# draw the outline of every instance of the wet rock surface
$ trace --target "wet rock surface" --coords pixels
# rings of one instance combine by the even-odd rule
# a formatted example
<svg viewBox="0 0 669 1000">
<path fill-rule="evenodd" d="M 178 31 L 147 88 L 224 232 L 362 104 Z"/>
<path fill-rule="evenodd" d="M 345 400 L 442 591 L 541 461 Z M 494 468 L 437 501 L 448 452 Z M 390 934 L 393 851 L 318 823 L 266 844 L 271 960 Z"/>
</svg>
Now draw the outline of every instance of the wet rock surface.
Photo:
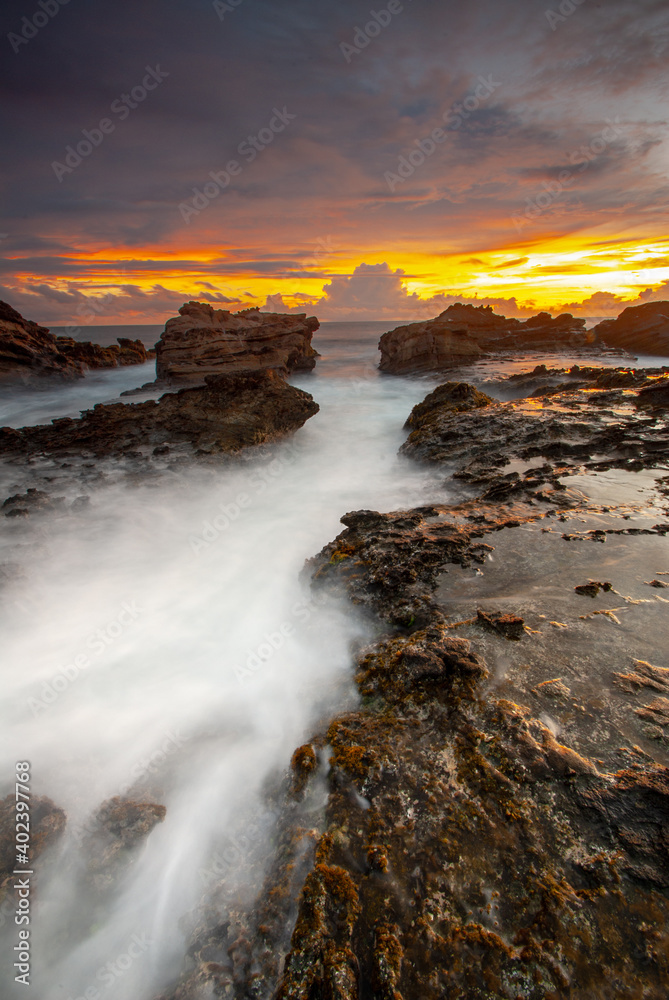
<svg viewBox="0 0 669 1000">
<path fill-rule="evenodd" d="M 66 825 L 66 813 L 47 797 L 36 796 L 31 799 L 29 816 L 30 832 L 30 844 L 28 853 L 29 867 L 34 866 L 40 856 L 44 851 L 57 842 Z M 16 807 L 16 796 L 12 794 L 0 801 L 0 904 L 8 894 L 13 903 L 14 901 L 11 886 L 15 879 L 13 872 L 18 867 L 16 831 L 17 818 Z M 26 813 L 21 813 L 18 822 L 25 821 Z"/>
<path fill-rule="evenodd" d="M 359 511 L 344 515 L 344 531 L 306 566 L 314 587 L 344 595 L 376 623 L 378 639 L 355 654 L 360 707 L 328 722 L 295 755 L 280 801 L 277 846 L 262 889 L 246 912 L 243 934 L 230 943 L 223 966 L 201 959 L 216 932 L 202 927 L 190 971 L 170 998 L 188 1000 L 211 988 L 214 996 L 292 1000 L 458 1000 L 463 997 L 510 1000 L 664 998 L 669 974 L 669 748 L 667 733 L 666 598 L 647 582 L 669 574 L 667 504 L 660 473 L 666 461 L 666 417 L 660 404 L 649 420 L 638 394 L 663 382 L 662 372 L 590 372 L 566 389 L 562 372 L 548 391 L 520 403 L 498 404 L 471 386 L 442 386 L 414 411 L 406 454 L 440 464 L 467 484 L 459 502 L 390 513 Z M 328 792 L 324 818 L 315 829 L 299 809 L 323 779 Z"/>
<path fill-rule="evenodd" d="M 319 410 L 310 394 L 289 385 L 274 372 L 245 372 L 231 375 L 209 376 L 204 387 L 185 389 L 143 403 L 98 405 L 78 419 L 63 418 L 46 425 L 20 429 L 0 428 L 0 454 L 7 456 L 28 456 L 37 454 L 74 455 L 89 454 L 96 457 L 126 454 L 141 448 L 164 448 L 172 444 L 187 445 L 193 452 L 204 454 L 235 453 L 243 448 L 276 440 L 296 430 Z"/>
<path fill-rule="evenodd" d="M 381 355 L 380 370 L 392 374 L 423 373 L 444 370 L 481 357 L 492 351 L 572 350 L 576 347 L 596 343 L 596 334 L 585 331 L 585 321 L 566 314 L 553 318 L 549 313 L 542 313 L 525 321 L 507 318 L 494 313 L 491 307 L 456 304 L 451 306 L 435 319 L 400 327 L 383 335 L 379 344 Z"/>
<path fill-rule="evenodd" d="M 318 319 L 304 315 L 262 313 L 257 309 L 249 309 L 233 314 L 224 310 L 214 310 L 208 303 L 190 302 L 180 308 L 178 317 L 169 320 L 157 346 L 157 377 L 159 381 L 202 383 L 208 375 L 253 370 L 273 369 L 285 374 L 295 371 L 308 371 L 314 368 L 318 355 L 311 345 L 312 334 L 319 328 Z"/>
</svg>

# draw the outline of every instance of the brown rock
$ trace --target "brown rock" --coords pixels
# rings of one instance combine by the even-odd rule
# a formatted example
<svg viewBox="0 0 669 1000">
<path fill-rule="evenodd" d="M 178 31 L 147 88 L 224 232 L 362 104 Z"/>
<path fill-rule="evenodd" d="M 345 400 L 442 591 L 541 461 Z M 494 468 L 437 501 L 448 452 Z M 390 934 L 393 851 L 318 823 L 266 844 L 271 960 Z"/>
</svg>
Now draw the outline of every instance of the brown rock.
<svg viewBox="0 0 669 1000">
<path fill-rule="evenodd" d="M 379 344 L 381 355 L 380 370 L 394 374 L 417 373 L 442 370 L 482 357 L 489 351 L 508 350 L 525 350 L 570 348 L 594 341 L 595 337 L 585 332 L 585 320 L 576 319 L 570 314 L 564 314 L 554 319 L 547 313 L 541 313 L 525 322 L 496 315 L 490 307 L 456 304 L 451 306 L 435 319 L 400 327 L 383 335 Z"/>
<path fill-rule="evenodd" d="M 58 345 L 56 338 L 45 328 L 25 319 L 7 303 L 0 301 L 0 383 L 29 382 L 46 378 L 65 379 L 73 379 L 83 376 L 83 369 L 80 362 L 63 354 Z"/>
<path fill-rule="evenodd" d="M 20 429 L 0 428 L 0 454 L 70 453 L 91 452 L 97 456 L 122 453 L 143 446 L 162 446 L 165 442 L 189 444 L 201 453 L 234 453 L 243 448 L 275 440 L 298 429 L 320 409 L 310 395 L 289 385 L 277 373 L 267 371 L 209 376 L 204 387 L 184 389 L 143 403 L 98 405 L 82 414 L 80 419 L 58 419 L 47 425 Z"/>
<path fill-rule="evenodd" d="M 63 355 L 92 369 L 109 368 L 141 364 L 149 360 L 151 355 L 139 339 L 133 341 L 128 338 L 117 338 L 119 344 L 106 347 L 93 343 L 76 341 L 73 337 L 55 337 L 58 348 Z"/>
<path fill-rule="evenodd" d="M 642 353 L 654 355 L 669 355 L 669 301 L 660 301 L 627 308 L 615 320 L 606 320 L 596 326 L 593 331 L 603 343 L 608 346 L 625 350 L 634 353 Z"/>
<path fill-rule="evenodd" d="M 275 369 L 284 374 L 294 371 L 314 369 L 318 354 L 311 346 L 312 335 L 320 326 L 317 318 L 297 315 L 262 313 L 257 309 L 249 309 L 233 314 L 224 310 L 214 310 L 209 304 L 191 301 L 180 308 L 180 316 L 169 320 L 157 346 L 157 379 L 202 383 L 208 375 L 249 370 Z"/>
</svg>

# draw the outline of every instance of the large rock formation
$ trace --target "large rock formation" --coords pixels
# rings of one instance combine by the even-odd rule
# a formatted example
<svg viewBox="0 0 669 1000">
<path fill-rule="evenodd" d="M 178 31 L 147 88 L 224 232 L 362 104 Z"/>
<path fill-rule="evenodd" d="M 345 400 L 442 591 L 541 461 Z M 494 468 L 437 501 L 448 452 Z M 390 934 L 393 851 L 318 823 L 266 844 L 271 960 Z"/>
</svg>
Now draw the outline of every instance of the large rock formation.
<svg viewBox="0 0 669 1000">
<path fill-rule="evenodd" d="M 669 301 L 659 301 L 625 309 L 615 320 L 606 320 L 597 325 L 593 331 L 606 346 L 627 350 L 631 353 L 655 355 L 669 355 Z"/>
<path fill-rule="evenodd" d="M 7 303 L 0 301 L 0 382 L 13 383 L 21 382 L 29 384 L 44 378 L 69 379 L 83 377 L 87 368 L 107 368 L 145 363 L 151 355 L 139 340 L 133 341 L 127 338 L 118 338 L 118 344 L 106 348 L 90 342 L 80 342 L 70 337 L 54 337 L 48 329 L 26 320 Z"/>
<path fill-rule="evenodd" d="M 185 444 L 202 454 L 234 453 L 245 447 L 273 441 L 299 428 L 320 409 L 309 394 L 289 385 L 274 371 L 208 376 L 204 387 L 186 388 L 174 393 L 167 393 L 159 399 L 133 404 L 99 404 L 78 419 L 66 418 L 54 420 L 51 424 L 20 429 L 0 428 L 0 454 L 72 454 L 91 453 L 96 456 L 115 455 L 145 447 Z"/>
<path fill-rule="evenodd" d="M 456 304 L 451 306 L 435 319 L 400 327 L 383 335 L 378 346 L 382 356 L 379 370 L 393 374 L 419 373 L 443 370 L 480 358 L 490 351 L 506 351 L 571 349 L 595 341 L 594 335 L 585 331 L 585 321 L 568 314 L 561 315 L 554 319 L 547 313 L 540 313 L 525 322 L 496 315 L 490 307 Z"/>
<path fill-rule="evenodd" d="M 71 379 L 81 377 L 83 373 L 82 364 L 77 360 L 64 354 L 58 345 L 55 337 L 51 335 L 47 329 L 25 319 L 7 303 L 0 301 L 0 379 L 3 383 L 24 381 L 28 382 L 47 377 L 63 379 Z"/>
<path fill-rule="evenodd" d="M 313 370 L 318 355 L 311 345 L 312 335 L 321 325 L 315 317 L 307 318 L 306 314 L 297 315 L 262 313 L 257 309 L 244 310 L 234 314 L 224 310 L 214 310 L 209 304 L 191 301 L 179 308 L 179 316 L 169 320 L 157 346 L 157 380 L 203 383 L 206 376 L 230 372 L 274 369 L 285 375 L 292 371 Z"/>
</svg>

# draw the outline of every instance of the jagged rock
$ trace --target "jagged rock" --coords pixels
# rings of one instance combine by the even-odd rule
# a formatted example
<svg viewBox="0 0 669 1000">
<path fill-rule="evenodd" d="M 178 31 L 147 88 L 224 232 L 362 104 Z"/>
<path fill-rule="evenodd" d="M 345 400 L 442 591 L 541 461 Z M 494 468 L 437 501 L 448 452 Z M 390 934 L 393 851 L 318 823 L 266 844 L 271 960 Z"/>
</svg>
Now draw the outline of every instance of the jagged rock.
<svg viewBox="0 0 669 1000">
<path fill-rule="evenodd" d="M 82 414 L 80 419 L 63 418 L 46 425 L 20 429 L 0 428 L 0 454 L 60 454 L 90 452 L 97 456 L 126 453 L 143 446 L 151 447 L 162 446 L 167 442 L 187 444 L 201 453 L 234 453 L 245 447 L 275 440 L 300 428 L 319 408 L 310 395 L 289 385 L 273 371 L 260 371 L 207 377 L 205 387 L 183 389 L 143 403 L 98 405 Z"/>
<path fill-rule="evenodd" d="M 71 379 L 82 377 L 84 371 L 80 362 L 65 355 L 60 349 L 54 336 L 45 328 L 25 319 L 7 303 L 0 301 L 0 381 L 4 383 L 33 382 L 44 378 Z"/>
<path fill-rule="evenodd" d="M 94 343 L 77 341 L 70 337 L 52 335 L 48 329 L 26 320 L 8 304 L 0 301 L 0 381 L 6 383 L 21 383 L 30 384 L 43 378 L 72 379 L 82 377 L 85 373 L 86 368 L 97 369 L 146 363 L 153 352 L 148 352 L 140 340 L 118 338 L 118 344 L 106 348 Z"/>
<path fill-rule="evenodd" d="M 610 347 L 621 349 L 636 354 L 661 355 L 669 355 L 669 301 L 660 301 L 627 308 L 615 319 L 605 320 L 596 326 L 593 331 L 601 341 Z"/>
<path fill-rule="evenodd" d="M 55 805 L 51 799 L 41 796 L 35 796 L 30 799 L 30 842 L 28 859 L 33 864 L 42 852 L 60 836 L 66 824 L 66 816 L 64 811 Z M 16 805 L 17 801 L 15 793 L 0 801 L 0 898 L 17 865 L 16 838 L 16 824 L 17 820 Z"/>
<path fill-rule="evenodd" d="M 140 339 L 132 340 L 128 338 L 117 338 L 119 344 L 105 347 L 89 342 L 81 342 L 69 337 L 57 336 L 56 343 L 59 351 L 68 358 L 81 363 L 92 369 L 109 368 L 142 364 L 155 355 L 155 351 L 148 351 Z"/>
<path fill-rule="evenodd" d="M 86 878 L 98 892 L 106 891 L 114 885 L 131 860 L 133 848 L 146 838 L 155 826 L 164 820 L 166 813 L 165 806 L 150 802 L 141 802 L 116 796 L 101 805 L 95 816 L 93 828 L 81 845 L 86 862 Z"/>
<path fill-rule="evenodd" d="M 284 374 L 295 371 L 313 370 L 318 355 L 311 345 L 312 334 L 320 327 L 318 320 L 305 314 L 290 315 L 286 314 L 262 313 L 257 309 L 244 310 L 234 314 L 224 310 L 214 310 L 209 304 L 191 301 L 179 309 L 180 316 L 169 320 L 157 346 L 157 380 L 202 383 L 208 375 L 249 370 L 274 369 Z"/>
<path fill-rule="evenodd" d="M 379 370 L 393 374 L 420 373 L 443 370 L 480 358 L 490 351 L 519 351 L 545 348 L 553 350 L 568 349 L 595 342 L 595 336 L 585 331 L 585 321 L 566 314 L 553 318 L 547 313 L 541 313 L 525 322 L 496 315 L 490 307 L 466 305 L 458 303 L 451 306 L 435 319 L 400 327 L 383 335 L 378 346 L 382 355 Z"/>
</svg>

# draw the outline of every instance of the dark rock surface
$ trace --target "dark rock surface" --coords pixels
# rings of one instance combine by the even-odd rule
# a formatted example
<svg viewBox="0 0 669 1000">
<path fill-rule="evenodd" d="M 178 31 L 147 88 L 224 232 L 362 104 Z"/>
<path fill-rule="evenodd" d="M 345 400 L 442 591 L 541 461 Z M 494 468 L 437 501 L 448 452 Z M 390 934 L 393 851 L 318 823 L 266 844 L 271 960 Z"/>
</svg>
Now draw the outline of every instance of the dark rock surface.
<svg viewBox="0 0 669 1000">
<path fill-rule="evenodd" d="M 68 380 L 83 377 L 87 368 L 95 369 L 140 364 L 148 361 L 150 354 L 139 340 L 133 341 L 126 338 L 118 338 L 118 345 L 105 348 L 93 343 L 76 341 L 72 338 L 52 335 L 48 329 L 26 320 L 7 303 L 0 302 L 0 382 L 7 384 L 25 383 L 32 384 L 48 379 Z"/>
<path fill-rule="evenodd" d="M 669 354 L 669 301 L 660 301 L 627 308 L 616 319 L 603 321 L 594 328 L 594 332 L 600 341 L 611 347 L 622 349 L 631 353 L 665 356 Z"/>
<path fill-rule="evenodd" d="M 595 335 L 585 330 L 585 321 L 566 314 L 553 318 L 547 313 L 541 313 L 524 322 L 495 314 L 491 307 L 456 304 L 451 306 L 435 319 L 400 327 L 383 335 L 379 344 L 381 355 L 380 370 L 393 374 L 422 373 L 443 370 L 483 357 L 490 351 L 519 351 L 572 349 L 595 343 Z"/>
<path fill-rule="evenodd" d="M 128 338 L 117 338 L 118 344 L 105 347 L 89 342 L 81 342 L 69 337 L 56 336 L 56 344 L 59 351 L 68 358 L 82 364 L 91 369 L 101 369 L 127 366 L 146 363 L 151 357 L 155 357 L 155 351 L 148 351 L 140 339 L 132 340 Z"/>
<path fill-rule="evenodd" d="M 9 383 L 30 382 L 47 378 L 62 379 L 74 379 L 83 376 L 83 369 L 80 362 L 67 356 L 60 350 L 55 337 L 51 335 L 47 329 L 25 319 L 7 303 L 0 301 L 0 382 L 5 384 Z"/>
<path fill-rule="evenodd" d="M 249 309 L 233 314 L 224 310 L 214 310 L 210 304 L 190 301 L 180 308 L 178 317 L 169 320 L 157 346 L 157 377 L 159 381 L 202 383 L 208 375 L 255 370 L 273 369 L 283 374 L 314 369 L 318 355 L 311 345 L 312 335 L 320 326 L 317 319 L 305 315 L 263 313 L 256 309 Z"/>
<path fill-rule="evenodd" d="M 669 568 L 669 543 L 661 490 L 632 503 L 611 495 L 603 505 L 569 486 L 570 476 L 624 475 L 665 466 L 669 444 L 664 410 L 658 404 L 651 415 L 636 405 L 640 392 L 664 379 L 664 374 L 590 371 L 575 386 L 557 381 L 545 393 L 515 405 L 489 401 L 472 386 L 441 386 L 412 415 L 409 453 L 464 474 L 471 494 L 459 502 L 390 513 L 358 510 L 343 517 L 344 531 L 307 565 L 314 587 L 344 596 L 376 622 L 379 638 L 355 656 L 359 709 L 332 719 L 293 755 L 273 862 L 240 932 L 221 953 L 222 916 L 213 905 L 199 927 L 190 970 L 170 998 L 192 1000 L 208 989 L 221 996 L 286 1000 L 510 1000 L 664 998 L 669 974 L 669 779 L 667 669 L 630 656 L 632 648 L 665 655 L 664 598 L 643 595 L 649 555 Z M 328 798 L 323 822 L 316 829 L 299 808 L 321 778 L 326 763 Z M 218 962 L 204 960 L 217 946 Z"/>
<path fill-rule="evenodd" d="M 296 430 L 319 410 L 311 395 L 289 385 L 274 372 L 247 372 L 208 377 L 205 387 L 184 389 L 143 403 L 98 405 L 82 414 L 80 419 L 63 418 L 46 425 L 20 429 L 0 428 L 0 454 L 24 456 L 41 453 L 62 455 L 88 453 L 96 456 L 117 455 L 143 447 L 163 447 L 167 444 L 182 443 L 203 454 L 234 453 L 243 448 L 275 440 Z"/>
</svg>

